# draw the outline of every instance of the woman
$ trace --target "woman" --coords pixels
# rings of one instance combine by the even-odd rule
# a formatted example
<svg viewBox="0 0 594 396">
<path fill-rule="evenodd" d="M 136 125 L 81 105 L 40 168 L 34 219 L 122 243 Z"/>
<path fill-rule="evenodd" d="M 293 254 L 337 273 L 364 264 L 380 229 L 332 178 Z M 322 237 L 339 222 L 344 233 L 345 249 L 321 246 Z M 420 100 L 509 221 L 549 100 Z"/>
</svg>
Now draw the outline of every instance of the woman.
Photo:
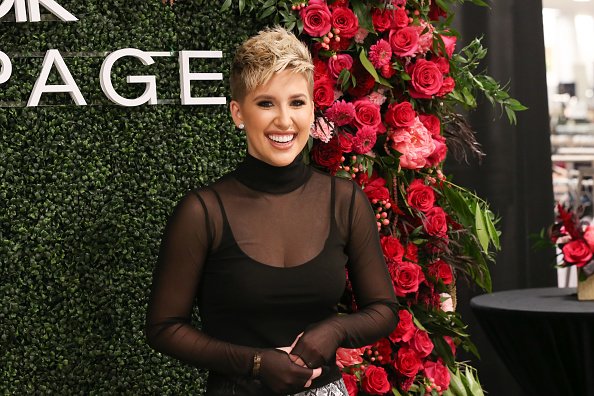
<svg viewBox="0 0 594 396">
<path fill-rule="evenodd" d="M 365 195 L 355 183 L 316 171 L 303 163 L 301 152 L 307 142 L 314 117 L 313 92 L 313 64 L 307 48 L 293 35 L 280 28 L 264 30 L 240 46 L 233 61 L 230 80 L 232 98 L 230 108 L 233 121 L 247 136 L 248 154 L 237 169 L 208 187 L 189 192 L 179 203 L 167 224 L 153 281 L 146 331 L 149 344 L 157 350 L 198 367 L 210 369 L 206 395 L 347 394 L 335 361 L 337 347 L 361 347 L 388 335 L 396 326 L 395 297 L 380 247 L 375 218 Z M 336 307 L 346 285 L 345 267 L 351 281 L 359 311 L 349 315 L 336 315 Z M 201 331 L 189 325 L 195 297 L 202 320 Z"/>
</svg>

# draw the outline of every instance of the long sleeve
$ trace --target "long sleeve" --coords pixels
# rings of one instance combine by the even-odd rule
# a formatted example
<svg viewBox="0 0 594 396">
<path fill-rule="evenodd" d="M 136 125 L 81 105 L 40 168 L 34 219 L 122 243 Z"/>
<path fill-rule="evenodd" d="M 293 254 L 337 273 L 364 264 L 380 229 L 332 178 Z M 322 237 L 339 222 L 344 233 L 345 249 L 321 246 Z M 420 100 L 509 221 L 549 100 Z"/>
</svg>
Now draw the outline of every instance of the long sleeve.
<svg viewBox="0 0 594 396">
<path fill-rule="evenodd" d="M 355 186 L 351 201 L 350 226 L 349 241 L 347 247 L 348 262 L 347 267 L 355 298 L 359 310 L 353 314 L 339 316 L 336 322 L 344 329 L 345 338 L 341 346 L 351 348 L 364 346 L 390 334 L 397 325 L 397 305 L 396 298 L 380 245 L 375 216 L 367 198 L 361 189 Z"/>
<path fill-rule="evenodd" d="M 199 195 L 188 193 L 176 207 L 167 224 L 162 241 L 157 264 L 153 277 L 152 289 L 147 312 L 145 333 L 150 346 L 160 352 L 201 368 L 213 369 L 219 372 L 234 375 L 246 375 L 250 372 L 255 349 L 219 341 L 205 334 L 190 324 L 191 313 L 196 294 L 200 283 L 202 270 L 212 239 L 212 235 L 209 226 L 207 209 Z"/>
</svg>

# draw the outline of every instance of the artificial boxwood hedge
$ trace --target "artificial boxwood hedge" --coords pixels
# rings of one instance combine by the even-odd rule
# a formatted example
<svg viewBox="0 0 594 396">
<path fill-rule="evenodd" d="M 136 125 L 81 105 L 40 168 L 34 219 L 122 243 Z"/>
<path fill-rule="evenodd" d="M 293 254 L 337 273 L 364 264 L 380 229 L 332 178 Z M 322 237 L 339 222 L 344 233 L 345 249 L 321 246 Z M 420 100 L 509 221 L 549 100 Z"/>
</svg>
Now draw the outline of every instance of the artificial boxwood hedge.
<svg viewBox="0 0 594 396">
<path fill-rule="evenodd" d="M 63 0 L 57 1 L 80 19 L 75 23 L 48 21 L 37 23 L 15 23 L 8 15 L 0 21 L 0 49 L 12 59 L 13 75 L 0 89 L 0 394 L 135 394 L 201 394 L 206 373 L 152 351 L 145 343 L 143 327 L 151 279 L 163 227 L 174 205 L 187 190 L 210 182 L 235 166 L 245 151 L 244 139 L 234 129 L 226 106 L 180 106 L 178 57 L 155 58 L 156 63 L 148 68 L 133 61 L 119 61 L 113 71 L 114 85 L 123 96 L 134 97 L 141 92 L 124 81 L 129 74 L 156 74 L 159 98 L 175 103 L 124 109 L 109 102 L 100 89 L 98 76 L 104 53 L 128 47 L 150 51 L 223 50 L 222 60 L 193 61 L 193 71 L 223 71 L 226 82 L 231 55 L 238 43 L 261 28 L 256 22 L 238 14 L 236 10 L 220 12 L 220 1 L 178 0 L 172 9 L 158 0 L 116 1 L 92 0 L 83 1 Z M 41 67 L 43 56 L 48 49 L 59 49 L 89 106 L 76 106 L 67 94 L 44 94 L 39 108 L 24 108 Z M 193 83 L 193 96 L 228 96 L 227 82 Z M 57 82 L 55 69 L 50 81 Z"/>
</svg>

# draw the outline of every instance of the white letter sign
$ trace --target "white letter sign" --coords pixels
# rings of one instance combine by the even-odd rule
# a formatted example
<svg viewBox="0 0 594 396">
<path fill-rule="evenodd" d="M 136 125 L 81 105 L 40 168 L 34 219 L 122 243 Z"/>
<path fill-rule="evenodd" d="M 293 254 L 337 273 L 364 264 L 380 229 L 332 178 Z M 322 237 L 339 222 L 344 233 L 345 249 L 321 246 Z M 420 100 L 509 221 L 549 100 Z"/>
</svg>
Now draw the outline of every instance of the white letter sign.
<svg viewBox="0 0 594 396">
<path fill-rule="evenodd" d="M 77 105 L 86 105 L 86 102 L 58 50 L 54 49 L 51 49 L 47 51 L 43 61 L 41 72 L 35 84 L 27 104 L 27 107 L 34 107 L 38 105 L 42 93 L 47 92 L 68 92 Z M 58 71 L 62 79 L 67 84 L 61 85 L 46 85 L 47 80 L 52 67 L 55 64 Z"/>
<path fill-rule="evenodd" d="M 30 22 L 40 22 L 40 11 L 39 6 L 41 5 L 58 17 L 61 21 L 68 22 L 77 21 L 78 19 L 72 14 L 60 5 L 54 0 L 28 0 L 29 16 Z M 24 0 L 16 0 L 17 2 Z"/>
<path fill-rule="evenodd" d="M 191 97 L 191 86 L 190 84 L 192 80 L 223 80 L 223 73 L 191 73 L 189 63 L 190 58 L 222 58 L 222 51 L 180 51 L 179 57 L 180 69 L 180 88 L 181 86 L 180 96 L 182 105 L 213 105 L 226 104 L 226 97 L 205 97 L 195 98 Z"/>
<path fill-rule="evenodd" d="M 0 84 L 2 84 L 6 82 L 10 78 L 12 71 L 12 66 L 11 62 L 9 58 L 4 52 L 0 51 L 0 65 L 2 66 L 0 70 Z"/>
<path fill-rule="evenodd" d="M 115 62 L 122 57 L 129 56 L 139 59 L 145 65 L 152 65 L 154 61 L 151 56 L 138 49 L 130 48 L 125 48 L 113 52 L 106 57 L 101 67 L 100 76 L 100 82 L 102 90 L 110 100 L 117 104 L 124 106 L 138 106 L 147 102 L 152 105 L 157 104 L 156 76 L 127 76 L 127 83 L 142 83 L 146 84 L 146 88 L 143 94 L 139 97 L 135 99 L 128 99 L 123 97 L 116 92 L 111 81 L 111 70 Z"/>
<path fill-rule="evenodd" d="M 16 0 L 16 4 L 14 0 L 4 0 L 0 6 L 0 18 L 6 15 L 14 5 L 15 7 L 15 18 L 16 22 L 26 22 L 27 18 L 25 0 Z"/>
</svg>

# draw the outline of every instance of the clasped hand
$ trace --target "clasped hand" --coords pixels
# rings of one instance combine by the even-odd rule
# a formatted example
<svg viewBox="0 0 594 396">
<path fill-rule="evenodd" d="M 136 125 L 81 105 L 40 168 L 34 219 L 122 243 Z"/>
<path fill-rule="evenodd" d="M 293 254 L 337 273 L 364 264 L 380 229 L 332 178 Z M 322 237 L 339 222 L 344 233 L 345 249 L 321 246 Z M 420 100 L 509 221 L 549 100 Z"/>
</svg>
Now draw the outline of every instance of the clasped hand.
<svg viewBox="0 0 594 396">
<path fill-rule="evenodd" d="M 299 385 L 306 388 L 311 386 L 313 380 L 320 376 L 329 363 L 335 360 L 336 351 L 344 336 L 340 328 L 327 323 L 322 322 L 307 328 L 305 332 L 299 334 L 291 345 L 286 347 L 281 347 L 271 350 L 263 356 L 261 373 L 265 382 L 274 392 L 288 393 L 299 389 Z"/>
</svg>

